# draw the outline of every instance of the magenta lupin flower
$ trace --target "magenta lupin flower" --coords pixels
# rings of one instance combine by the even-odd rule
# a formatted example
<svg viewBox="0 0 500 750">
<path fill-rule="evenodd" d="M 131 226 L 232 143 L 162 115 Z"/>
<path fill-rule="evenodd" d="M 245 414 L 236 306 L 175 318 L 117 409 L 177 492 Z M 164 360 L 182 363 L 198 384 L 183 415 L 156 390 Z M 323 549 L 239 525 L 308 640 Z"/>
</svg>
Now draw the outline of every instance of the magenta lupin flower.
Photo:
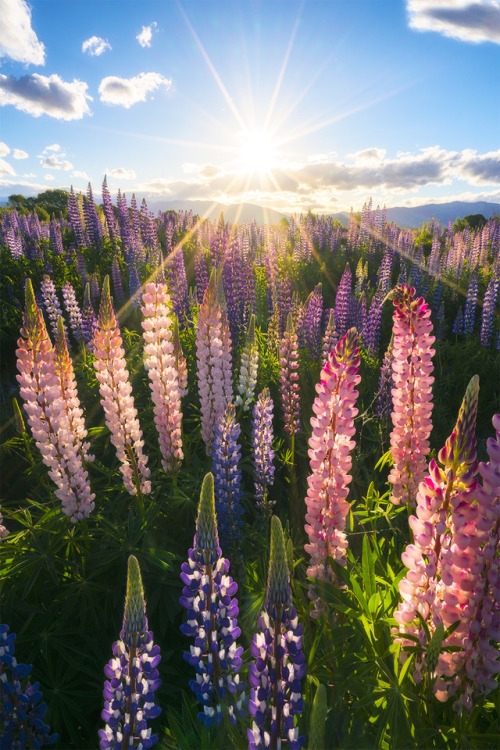
<svg viewBox="0 0 500 750">
<path fill-rule="evenodd" d="M 415 288 L 405 285 L 394 289 L 393 365 L 392 363 L 394 387 L 392 391 L 393 399 L 391 450 L 394 464 L 389 476 L 389 482 L 393 485 L 391 502 L 397 505 L 407 503 L 414 507 L 418 487 L 425 475 L 427 468 L 426 456 L 429 451 L 429 438 L 432 428 L 431 418 L 433 405 L 432 399 L 433 369 L 432 357 L 434 353 L 432 346 L 435 339 L 432 335 L 431 310 L 422 297 L 415 298 Z"/>
<path fill-rule="evenodd" d="M 150 472 L 147 466 L 148 457 L 143 453 L 144 443 L 136 410 L 123 349 L 121 336 L 111 300 L 108 275 L 103 283 L 99 316 L 93 342 L 95 358 L 94 362 L 106 423 L 111 433 L 111 440 L 116 449 L 125 488 L 132 495 L 147 494 L 151 491 Z"/>
<path fill-rule="evenodd" d="M 438 461 L 431 459 L 427 478 L 421 482 L 417 496 L 416 516 L 411 516 L 409 521 L 415 542 L 408 545 L 402 556 L 403 563 L 410 570 L 398 586 L 402 598 L 394 617 L 399 626 L 398 639 L 405 646 L 414 644 L 404 634 L 417 635 L 422 645 L 427 645 L 427 636 L 419 617 L 425 621 L 431 637 L 438 626 L 448 628 L 458 621 L 457 629 L 444 639 L 435 665 L 428 665 L 426 655 L 417 657 L 414 678 L 419 682 L 423 670 L 432 667 L 435 695 L 443 702 L 458 689 L 465 658 L 465 651 L 448 652 L 442 649 L 451 646 L 466 647 L 474 611 L 474 593 L 480 586 L 482 567 L 480 558 L 484 535 L 479 518 L 479 510 L 475 498 L 477 486 L 476 472 L 477 468 L 475 430 L 479 386 L 478 377 L 474 376 L 469 384 L 461 406 L 455 428 L 438 455 Z"/>
<path fill-rule="evenodd" d="M 357 373 L 360 365 L 357 329 L 350 329 L 344 337 L 339 341 L 322 370 L 320 382 L 316 387 L 317 395 L 313 405 L 314 417 L 310 418 L 313 430 L 309 441 L 310 473 L 308 479 L 308 490 L 305 502 L 307 507 L 305 528 L 310 542 L 304 546 L 311 559 L 307 573 L 309 577 L 321 580 L 333 581 L 333 575 L 327 563 L 327 556 L 344 565 L 347 546 L 347 540 L 344 532 L 346 519 L 350 506 L 347 500 L 352 460 L 350 454 L 355 444 L 353 437 L 355 433 L 354 421 L 357 411 L 355 404 L 358 394 L 356 387 L 361 379 Z M 309 593 L 315 604 L 312 617 L 319 617 L 320 603 L 315 592 Z"/>
<path fill-rule="evenodd" d="M 145 344 L 144 350 L 145 364 L 148 374 L 154 407 L 155 423 L 157 428 L 163 468 L 166 473 L 176 473 L 183 458 L 181 428 L 182 417 L 179 386 L 172 335 L 172 319 L 170 309 L 170 300 L 165 283 L 148 283 L 143 294 L 143 302 L 142 311 L 144 318 L 142 325 Z"/>
<path fill-rule="evenodd" d="M 300 431 L 300 408 L 299 375 L 297 371 L 299 366 L 298 355 L 298 340 L 291 312 L 287 319 L 286 329 L 280 344 L 280 393 L 285 431 L 291 436 Z"/>
<path fill-rule="evenodd" d="M 56 485 L 55 495 L 61 500 L 63 512 L 74 522 L 88 516 L 93 509 L 95 496 L 91 491 L 88 475 L 83 466 L 79 448 L 81 441 L 74 433 L 68 418 L 57 371 L 55 353 L 50 341 L 43 318 L 35 300 L 32 284 L 29 278 L 26 283 L 26 303 L 21 337 L 18 341 L 17 366 L 19 373 L 17 379 L 20 385 L 20 394 L 24 402 L 29 424 L 37 447 L 41 452 L 43 461 L 49 469 L 49 475 Z"/>
<path fill-rule="evenodd" d="M 198 377 L 198 388 L 200 397 L 201 413 L 201 434 L 206 446 L 207 455 L 211 452 L 215 424 L 232 400 L 231 340 L 228 324 L 219 301 L 216 272 L 213 270 L 199 313 L 196 337 L 197 347 Z"/>
</svg>

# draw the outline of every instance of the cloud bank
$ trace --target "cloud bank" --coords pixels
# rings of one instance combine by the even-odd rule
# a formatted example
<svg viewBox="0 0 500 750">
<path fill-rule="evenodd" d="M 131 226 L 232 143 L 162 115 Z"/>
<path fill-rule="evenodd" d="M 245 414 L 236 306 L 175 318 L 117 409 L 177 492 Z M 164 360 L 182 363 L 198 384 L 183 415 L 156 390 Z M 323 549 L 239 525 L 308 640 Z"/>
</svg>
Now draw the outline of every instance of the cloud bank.
<svg viewBox="0 0 500 750">
<path fill-rule="evenodd" d="M 172 84 L 171 80 L 166 78 L 158 73 L 150 72 L 148 73 L 141 73 L 131 78 L 123 78 L 116 76 L 109 76 L 103 79 L 99 86 L 99 92 L 101 101 L 107 104 L 117 105 L 122 106 L 128 109 L 134 104 L 146 101 L 147 95 L 161 88 L 169 90 Z"/>
<path fill-rule="evenodd" d="M 0 0 L 0 57 L 8 57 L 15 61 L 27 64 L 44 65 L 45 61 L 45 47 L 38 39 L 31 25 L 31 10 L 25 0 Z"/>
<path fill-rule="evenodd" d="M 86 114 L 91 114 L 87 103 L 91 98 L 87 93 L 87 84 L 75 79 L 71 82 L 64 81 L 56 73 L 48 77 L 37 74 L 26 75 L 18 78 L 0 74 L 0 105 L 12 105 L 19 110 L 36 117 L 45 114 L 53 118 L 66 121 L 80 119 Z"/>
<path fill-rule="evenodd" d="M 458 40 L 475 43 L 488 42 L 500 43 L 500 0 L 407 0 L 410 27 L 422 31 L 433 31 Z"/>
</svg>

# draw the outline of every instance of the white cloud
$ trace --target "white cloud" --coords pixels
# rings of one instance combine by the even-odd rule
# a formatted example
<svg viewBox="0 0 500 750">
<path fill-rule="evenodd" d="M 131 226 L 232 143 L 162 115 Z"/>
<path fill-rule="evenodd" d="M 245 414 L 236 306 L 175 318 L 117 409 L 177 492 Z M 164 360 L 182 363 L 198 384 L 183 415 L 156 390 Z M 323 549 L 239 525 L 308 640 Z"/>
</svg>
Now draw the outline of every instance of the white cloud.
<svg viewBox="0 0 500 750">
<path fill-rule="evenodd" d="M 10 149 L 4 142 L 0 142 L 0 157 L 2 157 L 7 155 L 10 153 Z"/>
<path fill-rule="evenodd" d="M 31 26 L 31 10 L 25 0 L 0 0 L 0 17 L 3 21 L 0 25 L 0 57 L 7 57 L 18 62 L 37 65 L 43 65 L 45 61 L 45 46 L 40 42 Z"/>
<path fill-rule="evenodd" d="M 500 0 L 407 0 L 410 27 L 422 31 L 434 31 L 449 37 L 463 41 L 477 43 L 490 41 L 500 43 Z"/>
<path fill-rule="evenodd" d="M 42 154 L 46 154 L 48 152 L 60 152 L 62 147 L 58 144 L 53 144 L 45 147 Z"/>
<path fill-rule="evenodd" d="M 46 174 L 44 177 L 44 179 L 48 181 L 52 181 L 56 179 L 55 178 L 54 175 L 50 174 Z"/>
<path fill-rule="evenodd" d="M 15 148 L 14 148 L 12 152 L 12 155 L 14 159 L 25 159 L 29 157 L 29 154 L 23 150 Z"/>
<path fill-rule="evenodd" d="M 27 178 L 32 178 L 36 177 L 36 174 L 34 173 L 26 173 L 22 175 L 24 176 L 22 177 Z"/>
<path fill-rule="evenodd" d="M 82 44 L 82 52 L 87 53 L 92 56 L 99 56 L 109 49 L 110 50 L 112 49 L 107 39 L 102 38 L 97 36 L 93 36 L 86 40 Z"/>
<path fill-rule="evenodd" d="M 155 91 L 161 87 L 167 90 L 171 87 L 172 81 L 157 73 L 150 72 L 148 73 L 141 73 L 134 77 L 128 79 L 115 76 L 110 76 L 103 79 L 100 84 L 99 91 L 101 101 L 108 104 L 119 105 L 129 109 L 134 104 L 138 102 L 145 101 L 148 93 Z"/>
<path fill-rule="evenodd" d="M 88 182 L 90 181 L 90 177 L 83 171 L 76 170 L 72 172 L 72 176 L 78 178 L 82 179 Z"/>
<path fill-rule="evenodd" d="M 9 104 L 37 118 L 43 114 L 65 121 L 80 119 L 86 114 L 91 114 L 87 102 L 92 99 L 87 93 L 87 84 L 75 79 L 71 82 L 63 81 L 56 73 L 48 77 L 36 74 L 19 77 L 0 75 L 0 106 Z"/>
<path fill-rule="evenodd" d="M 143 26 L 141 31 L 136 37 L 137 40 L 142 47 L 151 47 L 151 43 L 153 30 L 157 28 L 157 24 L 158 23 L 154 22 L 148 26 Z"/>
<path fill-rule="evenodd" d="M 110 170 L 105 170 L 108 175 L 118 179 L 135 179 L 136 175 L 135 171 L 122 168 L 118 168 Z"/>
<path fill-rule="evenodd" d="M 0 175 L 9 175 L 13 176 L 16 174 L 14 168 L 7 162 L 2 158 L 0 158 Z"/>
<path fill-rule="evenodd" d="M 74 167 L 70 162 L 64 159 L 60 158 L 55 154 L 52 154 L 41 158 L 40 165 L 45 169 L 62 170 L 70 170 Z M 63 153 L 61 156 L 65 156 Z"/>
</svg>

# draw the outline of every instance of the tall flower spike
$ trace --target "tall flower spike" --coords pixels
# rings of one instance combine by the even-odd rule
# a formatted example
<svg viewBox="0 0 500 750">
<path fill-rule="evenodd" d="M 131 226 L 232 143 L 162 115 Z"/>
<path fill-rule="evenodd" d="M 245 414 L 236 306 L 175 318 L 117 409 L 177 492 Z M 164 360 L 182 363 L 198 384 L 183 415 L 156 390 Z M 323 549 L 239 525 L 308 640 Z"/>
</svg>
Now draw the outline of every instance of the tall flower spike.
<svg viewBox="0 0 500 750">
<path fill-rule="evenodd" d="M 135 406 L 120 333 L 110 294 L 109 277 L 105 276 L 103 285 L 98 323 L 94 337 L 94 364 L 107 426 L 111 433 L 111 440 L 116 449 L 125 488 L 132 495 L 136 495 L 139 491 L 143 494 L 147 494 L 151 491 L 150 472 L 147 466 L 148 457 L 143 453 L 144 442 Z"/>
<path fill-rule="evenodd" d="M 174 346 L 172 340 L 172 320 L 170 308 L 170 300 L 165 283 L 148 283 L 143 294 L 143 302 L 142 311 L 144 318 L 142 325 L 145 344 L 144 351 L 144 360 L 150 382 L 154 407 L 155 422 L 159 437 L 159 441 L 162 458 L 162 466 L 165 472 L 174 473 L 178 471 L 183 458 L 181 428 L 182 418 L 178 372 L 176 368 Z"/>
<path fill-rule="evenodd" d="M 188 611 L 186 623 L 180 627 L 183 634 L 194 639 L 194 643 L 184 655 L 185 660 L 196 669 L 196 678 L 190 681 L 190 687 L 203 707 L 197 717 L 207 726 L 221 722 L 225 713 L 234 726 L 237 716 L 244 716 L 243 704 L 245 696 L 244 683 L 240 681 L 238 673 L 242 665 L 243 648 L 237 646 L 236 640 L 241 633 L 237 623 L 238 605 L 235 595 L 238 587 L 229 574 L 229 561 L 223 557 L 219 545 L 215 507 L 213 474 L 207 474 L 204 479 L 201 492 L 193 546 L 188 553 L 188 561 L 182 565 L 181 579 L 184 585 L 180 602 Z"/>
<path fill-rule="evenodd" d="M 302 627 L 299 623 L 296 611 L 293 607 L 289 573 L 281 524 L 277 516 L 271 518 L 271 544 L 265 609 L 258 618 L 258 628 L 250 647 L 250 652 L 255 661 L 251 662 L 249 668 L 250 697 L 249 710 L 253 718 L 252 727 L 246 730 L 250 750 L 259 750 L 263 748 L 280 748 L 284 740 L 291 750 L 298 750 L 304 742 L 304 737 L 299 737 L 299 729 L 295 719 L 303 710 L 303 700 L 301 694 L 301 681 L 307 672 L 302 647 Z"/>
<path fill-rule="evenodd" d="M 243 411 L 248 411 L 253 400 L 257 378 L 259 355 L 258 347 L 255 336 L 255 315 L 251 315 L 246 341 L 241 357 L 241 361 L 239 377 L 238 392 L 235 399 L 235 406 L 243 405 Z"/>
<path fill-rule="evenodd" d="M 236 422 L 234 405 L 229 404 L 224 412 L 219 418 L 215 426 L 212 450 L 216 505 L 222 542 L 225 548 L 234 553 L 242 535 L 242 519 L 243 509 L 241 503 L 242 494 L 241 487 L 241 470 L 238 465 L 241 455 L 241 448 L 238 441 L 241 430 L 240 425 Z"/>
<path fill-rule="evenodd" d="M 24 315 L 24 323 L 18 343 L 17 357 L 18 379 L 20 386 L 20 394 L 24 402 L 29 424 L 37 447 L 41 452 L 43 461 L 49 469 L 49 475 L 56 485 L 55 495 L 61 500 L 63 512 L 74 522 L 88 516 L 93 509 L 95 496 L 91 491 L 88 474 L 84 468 L 80 452 L 81 442 L 69 421 L 57 369 L 55 352 L 52 346 L 40 311 L 36 303 L 32 285 L 29 278 L 26 283 L 26 303 Z"/>
<path fill-rule="evenodd" d="M 53 745 L 57 740 L 57 734 L 50 735 L 50 727 L 43 722 L 47 709 L 46 703 L 41 702 L 43 697 L 38 682 L 32 684 L 25 679 L 31 674 L 31 665 L 19 664 L 14 655 L 14 642 L 16 637 L 14 633 L 9 634 L 9 629 L 8 625 L 0 624 L 0 748 L 22 748 L 29 747 L 38 748 L 44 745 Z"/>
<path fill-rule="evenodd" d="M 391 502 L 397 505 L 407 503 L 414 507 L 418 488 L 425 475 L 427 467 L 426 456 L 430 450 L 429 439 L 432 428 L 431 418 L 433 405 L 432 399 L 433 369 L 432 357 L 435 353 L 432 345 L 435 339 L 432 335 L 431 311 L 424 299 L 415 297 L 415 290 L 405 285 L 394 290 L 394 337 L 392 370 L 394 379 L 391 445 L 391 451 L 394 462 L 388 481 L 393 485 Z"/>
<path fill-rule="evenodd" d="M 181 398 L 188 394 L 188 380 L 187 363 L 183 353 L 179 332 L 179 323 L 176 315 L 174 315 L 172 340 L 174 348 L 174 352 L 177 374 L 178 372 L 179 389 Z"/>
<path fill-rule="evenodd" d="M 415 542 L 408 545 L 402 556 L 403 563 L 409 570 L 398 586 L 402 598 L 394 617 L 399 626 L 396 637 L 404 646 L 414 644 L 405 638 L 405 634 L 418 636 L 421 644 L 427 645 L 427 638 L 418 615 L 426 621 L 431 637 L 441 623 L 446 628 L 459 621 L 457 629 L 442 642 L 436 665 L 428 664 L 428 654 L 416 660 L 414 678 L 420 681 L 423 667 L 429 670 L 432 665 L 437 677 L 434 686 L 436 697 L 443 701 L 459 689 L 464 675 L 463 669 L 466 652 L 470 646 L 469 635 L 475 613 L 474 601 L 483 584 L 482 579 L 481 547 L 485 538 L 485 529 L 479 519 L 478 505 L 474 502 L 477 492 L 475 430 L 479 385 L 475 375 L 470 382 L 461 406 L 455 428 L 438 455 L 438 461 L 431 459 L 428 476 L 421 482 L 417 496 L 416 516 L 411 516 L 409 520 Z M 443 648 L 459 646 L 458 651 L 450 653 Z"/>
<path fill-rule="evenodd" d="M 349 512 L 348 485 L 352 478 L 349 474 L 352 463 L 350 454 L 355 444 L 353 437 L 355 433 L 354 418 L 358 411 L 355 407 L 358 392 L 356 388 L 362 378 L 357 374 L 360 363 L 357 331 L 351 328 L 335 347 L 321 373 L 320 383 L 316 386 L 317 396 L 312 406 L 315 416 L 311 418 L 312 434 L 309 440 L 310 473 L 308 479 L 306 523 L 305 529 L 310 541 L 304 546 L 311 559 L 307 572 L 308 576 L 320 580 L 333 581 L 333 575 L 327 563 L 328 555 L 344 566 L 347 542 L 344 531 L 346 518 Z M 315 604 L 311 617 L 317 618 L 321 611 L 320 601 L 315 591 L 311 589 L 310 596 Z"/>
<path fill-rule="evenodd" d="M 152 748 L 158 741 L 158 737 L 147 724 L 161 713 L 161 709 L 154 704 L 154 694 L 161 684 L 157 668 L 161 658 L 159 646 L 154 644 L 152 631 L 148 630 L 145 601 L 139 564 L 136 558 L 131 555 L 128 562 L 127 588 L 122 629 L 120 633 L 120 639 L 113 644 L 113 657 L 106 666 L 104 670 L 107 679 L 104 684 L 104 709 L 101 714 L 106 726 L 98 732 L 101 750 L 129 748 Z"/>
<path fill-rule="evenodd" d="M 285 430 L 290 436 L 300 432 L 300 410 L 299 375 L 297 371 L 299 366 L 298 355 L 298 342 L 292 316 L 289 312 L 283 338 L 280 345 L 280 392 Z"/>
<path fill-rule="evenodd" d="M 252 424 L 252 461 L 254 469 L 254 480 L 256 504 L 259 511 L 266 520 L 270 517 L 274 503 L 268 496 L 268 487 L 274 483 L 274 452 L 272 448 L 273 436 L 272 420 L 273 416 L 273 402 L 270 396 L 269 390 L 266 386 L 259 395 L 253 409 Z"/>
</svg>

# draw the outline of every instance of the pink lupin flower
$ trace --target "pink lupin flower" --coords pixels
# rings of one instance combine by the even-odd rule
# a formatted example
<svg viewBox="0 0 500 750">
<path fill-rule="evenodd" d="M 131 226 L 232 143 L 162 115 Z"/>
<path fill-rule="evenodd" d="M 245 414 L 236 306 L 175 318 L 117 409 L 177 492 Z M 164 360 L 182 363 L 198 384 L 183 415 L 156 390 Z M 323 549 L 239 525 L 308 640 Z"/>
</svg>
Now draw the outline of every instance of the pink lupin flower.
<svg viewBox="0 0 500 750">
<path fill-rule="evenodd" d="M 313 405 L 314 417 L 310 418 L 313 430 L 309 441 L 310 473 L 308 479 L 308 490 L 305 502 L 307 507 L 305 528 L 310 542 L 304 546 L 311 559 L 307 572 L 308 576 L 320 580 L 333 581 L 333 575 L 327 563 L 327 557 L 331 557 L 344 566 L 347 543 L 344 528 L 350 505 L 347 499 L 352 461 L 350 453 L 356 442 L 352 438 L 355 433 L 354 418 L 358 411 L 355 406 L 358 393 L 356 386 L 362 378 L 357 374 L 360 362 L 357 331 L 353 327 L 335 346 L 321 372 L 320 383 L 316 385 L 317 396 Z M 317 594 L 311 590 L 310 595 L 315 603 L 315 608 L 311 616 L 318 617 L 321 609 Z"/>
<path fill-rule="evenodd" d="M 77 449 L 81 456 L 83 462 L 93 461 L 95 457 L 87 452 L 91 445 L 85 441 L 88 435 L 77 391 L 77 386 L 72 361 L 69 355 L 62 317 L 59 317 L 57 323 L 57 331 L 55 339 L 54 355 L 55 359 L 55 368 L 58 379 L 66 415 L 71 432 L 76 441 Z"/>
<path fill-rule="evenodd" d="M 201 434 L 206 446 L 207 455 L 210 454 L 214 433 L 215 424 L 232 400 L 231 341 L 229 328 L 226 317 L 222 310 L 218 295 L 216 274 L 214 270 L 200 307 L 196 335 L 198 371 L 198 388 L 200 397 L 201 413 Z"/>
<path fill-rule="evenodd" d="M 474 593 L 480 586 L 482 569 L 481 550 L 485 537 L 475 496 L 477 491 L 475 426 L 479 386 L 478 377 L 474 376 L 469 384 L 461 406 L 455 428 L 438 455 L 438 461 L 431 459 L 428 475 L 418 488 L 416 516 L 409 517 L 415 542 L 408 545 L 401 559 L 409 571 L 398 587 L 402 598 L 394 617 L 400 627 L 396 637 L 404 645 L 414 645 L 404 634 L 417 636 L 422 644 L 426 646 L 426 636 L 420 617 L 425 621 L 431 637 L 438 626 L 448 628 L 458 622 L 456 629 L 443 640 L 436 664 L 432 671 L 435 675 L 434 692 L 439 700 L 444 701 L 458 689 L 463 672 L 465 654 L 464 650 L 450 652 L 445 650 L 449 646 L 467 647 L 471 622 L 474 615 Z M 424 656 L 417 659 L 415 678 L 420 681 L 422 668 L 429 667 Z"/>
<path fill-rule="evenodd" d="M 93 343 L 95 359 L 94 364 L 97 378 L 100 384 L 101 403 L 104 409 L 106 423 L 111 433 L 111 440 L 116 449 L 125 488 L 131 495 L 148 494 L 151 490 L 151 483 L 148 478 L 150 474 L 147 464 L 148 458 L 143 452 L 144 443 L 136 410 L 122 345 L 122 340 L 111 300 L 108 275 L 103 283 L 99 316 Z"/>
<path fill-rule="evenodd" d="M 393 399 L 391 450 L 394 463 L 388 479 L 393 485 L 391 500 L 394 504 L 408 503 L 414 507 L 418 488 L 425 475 L 427 468 L 426 456 L 429 451 L 429 438 L 431 431 L 433 367 L 432 358 L 434 352 L 432 345 L 435 339 L 432 335 L 431 311 L 422 297 L 415 299 L 415 290 L 405 285 L 395 289 L 393 294 L 394 314 L 393 379 L 395 386 L 392 391 Z"/>
<path fill-rule="evenodd" d="M 63 512 L 74 522 L 88 516 L 93 509 L 95 496 L 91 491 L 87 472 L 84 468 L 79 450 L 80 440 L 74 432 L 69 421 L 57 371 L 55 353 L 50 341 L 41 313 L 36 303 L 31 283 L 29 279 L 26 283 L 26 302 L 23 325 L 17 351 L 18 380 L 30 427 L 37 447 L 41 452 L 43 461 L 49 469 L 49 475 L 57 487 L 55 494 L 61 500 Z"/>
<path fill-rule="evenodd" d="M 280 391 L 281 403 L 284 420 L 284 429 L 291 436 L 300 432 L 300 410 L 299 375 L 297 371 L 299 366 L 298 355 L 298 340 L 291 312 L 287 319 L 286 329 L 280 344 Z"/>
<path fill-rule="evenodd" d="M 178 372 L 176 366 L 174 347 L 172 340 L 172 319 L 170 309 L 170 300 L 165 282 L 147 283 L 143 296 L 142 312 L 144 317 L 142 324 L 143 329 L 145 364 L 148 373 L 154 406 L 155 423 L 157 428 L 163 468 L 166 473 L 176 473 L 183 458 L 181 428 L 182 418 Z"/>
</svg>

